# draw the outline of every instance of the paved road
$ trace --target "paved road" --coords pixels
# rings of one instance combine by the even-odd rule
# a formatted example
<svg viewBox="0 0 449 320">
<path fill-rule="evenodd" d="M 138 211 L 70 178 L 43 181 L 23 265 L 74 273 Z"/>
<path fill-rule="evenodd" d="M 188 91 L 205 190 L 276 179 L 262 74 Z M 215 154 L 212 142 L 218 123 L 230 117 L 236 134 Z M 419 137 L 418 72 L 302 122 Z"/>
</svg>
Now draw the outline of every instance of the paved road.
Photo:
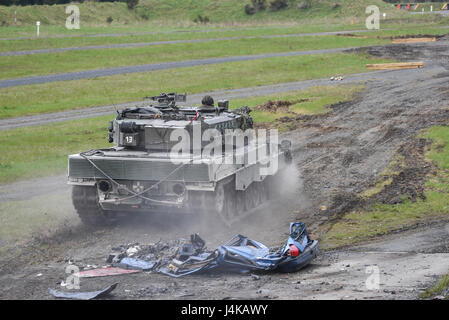
<svg viewBox="0 0 449 320">
<path fill-rule="evenodd" d="M 191 43 L 200 43 L 218 41 L 223 41 L 247 39 L 254 39 L 258 38 L 262 39 L 281 38 L 300 37 L 313 36 L 326 35 L 347 34 L 367 32 L 372 30 L 356 30 L 354 31 L 341 31 L 333 32 L 311 33 L 288 34 L 276 35 L 257 36 L 235 37 L 212 38 L 206 39 L 195 39 L 179 40 L 157 41 L 133 43 L 126 43 L 107 45 L 101 45 L 78 47 L 54 48 L 46 49 L 26 50 L 20 51 L 0 52 L 0 56 L 13 56 L 48 53 L 57 53 L 71 51 L 79 51 L 99 49 L 126 48 L 172 44 Z"/>
<path fill-rule="evenodd" d="M 333 48 L 328 49 L 301 51 L 286 52 L 266 54 L 251 55 L 227 57 L 212 58 L 192 60 L 169 62 L 119 67 L 113 68 L 100 69 L 49 75 L 0 80 L 0 88 L 47 83 L 49 82 L 74 80 L 133 73 L 146 72 L 170 69 L 206 65 L 210 65 L 231 62 L 256 60 L 277 57 L 286 57 L 308 55 L 322 54 L 342 52 L 346 50 L 355 49 L 353 48 Z"/>
<path fill-rule="evenodd" d="M 317 79 L 302 81 L 262 86 L 210 92 L 194 94 L 188 96 L 188 103 L 195 104 L 199 103 L 204 95 L 210 95 L 222 99 L 229 99 L 229 100 L 254 96 L 260 96 L 293 91 L 305 89 L 312 86 L 334 85 L 360 82 L 370 80 L 383 79 L 389 76 L 394 76 L 400 73 L 409 73 L 411 70 L 402 70 L 395 73 L 388 71 L 378 71 L 346 76 L 342 82 L 338 81 L 331 81 L 327 78 Z M 12 129 L 22 127 L 42 125 L 59 122 L 108 115 L 113 114 L 115 108 L 119 110 L 128 107 L 145 104 L 144 100 L 122 104 L 101 106 L 82 109 L 57 112 L 5 119 L 0 119 L 0 130 Z"/>
</svg>

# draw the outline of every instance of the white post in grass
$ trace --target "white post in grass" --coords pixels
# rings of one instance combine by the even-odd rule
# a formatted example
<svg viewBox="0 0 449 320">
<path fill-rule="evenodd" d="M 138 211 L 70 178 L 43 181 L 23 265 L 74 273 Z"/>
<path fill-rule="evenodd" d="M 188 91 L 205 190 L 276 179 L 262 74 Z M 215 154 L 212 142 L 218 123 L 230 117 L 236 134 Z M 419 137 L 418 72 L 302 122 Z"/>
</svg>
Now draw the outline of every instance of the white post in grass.
<svg viewBox="0 0 449 320">
<path fill-rule="evenodd" d="M 430 6 L 430 11 L 433 12 L 433 5 Z"/>
<path fill-rule="evenodd" d="M 37 30 L 37 37 L 39 37 L 39 31 L 40 21 L 38 21 L 36 22 Z"/>
</svg>

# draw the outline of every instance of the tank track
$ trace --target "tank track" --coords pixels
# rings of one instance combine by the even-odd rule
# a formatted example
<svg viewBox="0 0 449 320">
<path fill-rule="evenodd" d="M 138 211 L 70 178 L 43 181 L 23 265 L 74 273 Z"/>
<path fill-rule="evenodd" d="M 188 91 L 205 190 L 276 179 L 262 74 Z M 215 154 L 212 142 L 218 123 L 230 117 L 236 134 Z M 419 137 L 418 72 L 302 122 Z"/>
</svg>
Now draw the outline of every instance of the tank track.
<svg viewBox="0 0 449 320">
<path fill-rule="evenodd" d="M 99 226 L 107 224 L 108 218 L 105 213 L 101 208 L 98 202 L 97 190 L 95 186 L 73 186 L 72 193 L 72 200 L 74 207 L 77 212 L 79 217 L 84 224 L 90 226 Z"/>
</svg>

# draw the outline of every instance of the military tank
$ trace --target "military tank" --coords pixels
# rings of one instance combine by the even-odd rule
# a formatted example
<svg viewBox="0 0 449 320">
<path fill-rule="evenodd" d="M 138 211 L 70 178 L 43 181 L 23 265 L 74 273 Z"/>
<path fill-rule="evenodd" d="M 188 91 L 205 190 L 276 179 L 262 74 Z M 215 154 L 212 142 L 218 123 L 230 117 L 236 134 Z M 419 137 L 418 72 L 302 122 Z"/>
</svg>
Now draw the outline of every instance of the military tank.
<svg viewBox="0 0 449 320">
<path fill-rule="evenodd" d="M 228 226 L 265 202 L 278 192 L 278 184 L 283 171 L 292 161 L 290 141 L 274 142 L 269 137 L 256 144 L 250 135 L 254 133 L 250 107 L 244 107 L 230 111 L 228 100 L 221 100 L 216 104 L 211 96 L 204 97 L 201 106 L 186 106 L 187 95 L 172 93 L 146 98 L 145 104 L 117 111 L 116 119 L 109 124 L 108 141 L 115 144 L 112 148 L 91 150 L 68 156 L 68 183 L 73 186 L 72 197 L 74 207 L 83 223 L 89 225 L 104 224 L 122 214 L 165 212 L 218 215 Z M 205 136 L 208 131 L 215 134 Z M 254 161 L 255 152 L 258 156 Z"/>
</svg>

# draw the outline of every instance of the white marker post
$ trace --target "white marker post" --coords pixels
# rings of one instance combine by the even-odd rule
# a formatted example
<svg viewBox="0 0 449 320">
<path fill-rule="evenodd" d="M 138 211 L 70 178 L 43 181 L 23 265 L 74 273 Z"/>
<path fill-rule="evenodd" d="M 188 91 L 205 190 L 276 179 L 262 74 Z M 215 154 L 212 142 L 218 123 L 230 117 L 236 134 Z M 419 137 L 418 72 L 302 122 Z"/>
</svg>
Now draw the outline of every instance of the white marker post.
<svg viewBox="0 0 449 320">
<path fill-rule="evenodd" d="M 383 17 L 385 21 L 386 18 L 386 13 L 383 13 Z"/>
<path fill-rule="evenodd" d="M 39 31 L 40 21 L 38 21 L 36 22 L 37 30 L 37 37 L 39 37 Z"/>
</svg>

